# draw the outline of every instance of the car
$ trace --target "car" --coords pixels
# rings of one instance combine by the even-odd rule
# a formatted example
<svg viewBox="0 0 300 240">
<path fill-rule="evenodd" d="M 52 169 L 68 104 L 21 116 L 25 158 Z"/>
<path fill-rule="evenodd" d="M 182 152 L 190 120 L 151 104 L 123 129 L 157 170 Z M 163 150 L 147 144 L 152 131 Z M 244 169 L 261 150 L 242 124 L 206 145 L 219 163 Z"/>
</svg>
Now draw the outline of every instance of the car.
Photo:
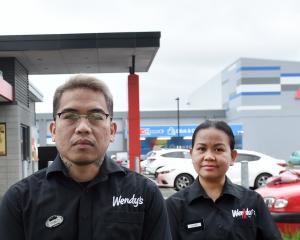
<svg viewBox="0 0 300 240">
<path fill-rule="evenodd" d="M 167 165 L 178 161 L 183 162 L 189 161 L 187 160 L 192 158 L 191 157 L 189 149 L 184 149 L 170 148 L 168 149 L 161 149 L 152 151 L 152 154 L 146 159 L 147 163 L 145 167 L 145 171 L 149 173 L 154 175 L 157 170 L 162 167 Z"/>
<path fill-rule="evenodd" d="M 263 187 L 255 190 L 260 194 L 261 194 L 264 200 L 284 239 L 300 239 L 300 173 L 300 169 L 288 169 L 280 174 L 279 176 L 273 177 L 268 179 L 267 184 Z"/>
<path fill-rule="evenodd" d="M 242 184 L 241 169 L 241 161 L 248 161 L 249 187 L 255 189 L 262 186 L 266 184 L 266 180 L 270 177 L 276 175 L 285 170 L 287 165 L 285 160 L 277 159 L 272 157 L 265 154 L 254 151 L 243 150 L 237 149 L 238 155 L 234 165 L 230 167 L 226 174 L 231 180 L 233 182 L 240 185 Z M 193 167 L 192 161 L 191 159 L 183 163 L 179 162 L 175 162 L 157 170 L 155 176 L 158 186 L 173 187 L 177 190 L 180 190 L 187 187 L 192 184 L 197 175 Z"/>
<path fill-rule="evenodd" d="M 149 161 L 150 156 L 155 154 L 155 150 L 152 150 L 148 152 L 142 157 L 141 156 L 140 163 L 140 167 L 143 174 L 147 174 L 146 169 L 147 165 L 149 164 L 150 160 Z"/>
<path fill-rule="evenodd" d="M 129 162 L 128 153 L 126 152 L 118 152 L 116 153 L 112 155 L 111 154 L 111 159 L 117 163 L 119 165 L 123 166 L 127 168 L 129 168 Z"/>
</svg>

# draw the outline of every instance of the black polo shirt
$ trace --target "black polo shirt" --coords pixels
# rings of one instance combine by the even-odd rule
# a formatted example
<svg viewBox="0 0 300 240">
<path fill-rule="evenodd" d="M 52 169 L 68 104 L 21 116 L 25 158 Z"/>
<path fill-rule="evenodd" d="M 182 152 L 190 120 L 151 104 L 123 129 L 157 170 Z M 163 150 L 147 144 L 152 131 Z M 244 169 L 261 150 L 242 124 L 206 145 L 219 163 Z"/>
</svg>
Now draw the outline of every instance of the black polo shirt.
<svg viewBox="0 0 300 240">
<path fill-rule="evenodd" d="M 75 239 L 82 240 L 96 239 L 107 240 L 118 240 L 123 239 L 130 240 L 171 239 L 167 217 L 167 213 L 161 193 L 153 182 L 140 175 L 119 166 L 112 161 L 105 159 L 101 167 L 99 175 L 93 180 L 86 184 L 81 184 L 70 178 L 66 169 L 60 158 L 58 156 L 48 168 L 35 173 L 12 186 L 5 195 L 0 206 L 0 238 L 7 240 L 51 240 L 71 240 Z"/>
<path fill-rule="evenodd" d="M 256 192 L 234 184 L 227 178 L 221 196 L 215 202 L 209 198 L 205 191 L 200 184 L 198 178 L 191 186 L 174 194 L 174 195 L 167 199 L 167 206 L 171 231 L 173 240 L 194 240 L 198 239 L 217 240 L 217 239 L 224 240 L 243 240 L 273 240 L 282 239 L 278 230 L 261 196 Z"/>
</svg>

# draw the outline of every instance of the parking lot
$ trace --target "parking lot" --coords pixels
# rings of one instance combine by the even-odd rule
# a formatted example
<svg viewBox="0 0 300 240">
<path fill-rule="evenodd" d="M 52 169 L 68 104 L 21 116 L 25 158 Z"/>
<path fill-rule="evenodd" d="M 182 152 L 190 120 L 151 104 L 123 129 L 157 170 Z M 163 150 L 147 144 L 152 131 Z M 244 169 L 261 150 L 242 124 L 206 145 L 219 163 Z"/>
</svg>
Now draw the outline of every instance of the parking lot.
<svg viewBox="0 0 300 240">
<path fill-rule="evenodd" d="M 169 188 L 161 187 L 158 189 L 160 189 L 162 194 L 165 199 L 166 199 L 170 196 L 176 192 L 173 188 Z M 153 175 L 148 175 L 144 174 L 144 176 L 155 182 L 154 177 Z"/>
</svg>

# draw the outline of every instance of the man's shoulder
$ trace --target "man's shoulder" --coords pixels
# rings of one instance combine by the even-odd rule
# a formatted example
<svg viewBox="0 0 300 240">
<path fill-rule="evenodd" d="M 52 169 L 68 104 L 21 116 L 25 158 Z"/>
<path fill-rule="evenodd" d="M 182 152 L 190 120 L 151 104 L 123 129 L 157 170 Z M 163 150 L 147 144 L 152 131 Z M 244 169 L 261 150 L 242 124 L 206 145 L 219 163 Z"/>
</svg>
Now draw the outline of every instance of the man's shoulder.
<svg viewBox="0 0 300 240">
<path fill-rule="evenodd" d="M 145 185 L 149 187 L 157 187 L 155 183 L 153 181 L 141 174 L 124 167 L 123 168 L 125 174 L 121 175 L 121 181 L 127 181 L 131 183 L 132 184 Z"/>
<path fill-rule="evenodd" d="M 12 184 L 8 189 L 5 195 L 10 198 L 19 198 L 27 194 L 31 191 L 31 192 L 41 188 L 40 187 L 42 183 L 46 177 L 46 169 L 43 169 L 36 172 L 25 178 L 20 180 L 17 182 Z"/>
</svg>

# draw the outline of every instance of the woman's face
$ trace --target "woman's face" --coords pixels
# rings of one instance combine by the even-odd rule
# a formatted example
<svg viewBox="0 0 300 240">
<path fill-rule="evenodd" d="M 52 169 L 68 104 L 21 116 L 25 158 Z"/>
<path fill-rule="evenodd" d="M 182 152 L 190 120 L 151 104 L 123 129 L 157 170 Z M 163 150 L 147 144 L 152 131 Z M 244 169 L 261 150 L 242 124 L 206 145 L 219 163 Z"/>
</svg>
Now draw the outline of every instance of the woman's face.
<svg viewBox="0 0 300 240">
<path fill-rule="evenodd" d="M 237 153 L 235 150 L 230 150 L 230 143 L 229 136 L 224 132 L 215 128 L 208 128 L 199 130 L 196 134 L 193 148 L 191 150 L 191 155 L 194 167 L 199 176 L 199 179 L 202 180 L 214 182 L 223 182 L 225 179 L 225 175 L 230 165 L 234 163 Z"/>
</svg>

